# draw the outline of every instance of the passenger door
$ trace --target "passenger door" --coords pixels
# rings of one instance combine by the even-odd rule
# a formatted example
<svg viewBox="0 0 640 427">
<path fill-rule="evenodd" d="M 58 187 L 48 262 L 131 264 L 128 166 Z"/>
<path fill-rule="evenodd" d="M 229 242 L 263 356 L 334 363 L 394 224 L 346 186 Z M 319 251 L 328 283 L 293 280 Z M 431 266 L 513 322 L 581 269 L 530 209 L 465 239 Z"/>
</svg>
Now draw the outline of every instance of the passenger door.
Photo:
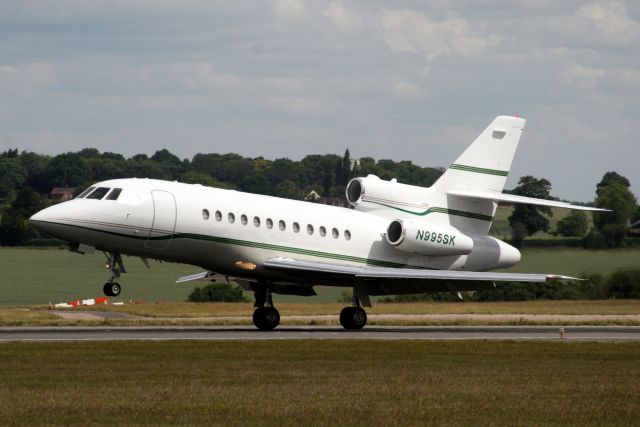
<svg viewBox="0 0 640 427">
<path fill-rule="evenodd" d="M 177 217 L 177 208 L 175 198 L 173 194 L 169 192 L 160 190 L 153 190 L 152 193 L 154 215 L 151 229 L 147 238 L 145 246 L 149 248 L 164 249 L 170 244 L 175 230 Z"/>
</svg>

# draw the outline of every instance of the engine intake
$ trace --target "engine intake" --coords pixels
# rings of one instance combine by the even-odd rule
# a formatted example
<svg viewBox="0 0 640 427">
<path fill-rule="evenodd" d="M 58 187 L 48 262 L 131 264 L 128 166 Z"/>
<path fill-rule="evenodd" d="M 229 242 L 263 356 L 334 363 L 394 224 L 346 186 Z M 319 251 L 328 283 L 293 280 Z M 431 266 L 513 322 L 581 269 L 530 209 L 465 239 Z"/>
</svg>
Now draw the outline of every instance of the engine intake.
<svg viewBox="0 0 640 427">
<path fill-rule="evenodd" d="M 462 255 L 469 254 L 473 248 L 473 239 L 454 228 L 428 223 L 414 223 L 409 221 L 395 220 L 388 225 L 386 236 L 387 242 L 402 251 L 417 254 L 428 256 L 439 256 Z"/>
</svg>

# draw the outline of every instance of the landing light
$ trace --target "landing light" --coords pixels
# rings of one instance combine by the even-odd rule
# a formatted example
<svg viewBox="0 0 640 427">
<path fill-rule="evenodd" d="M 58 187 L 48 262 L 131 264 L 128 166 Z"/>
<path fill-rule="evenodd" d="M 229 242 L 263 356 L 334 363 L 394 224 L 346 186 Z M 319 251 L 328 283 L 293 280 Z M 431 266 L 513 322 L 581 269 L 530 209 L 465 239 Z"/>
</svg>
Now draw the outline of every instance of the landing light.
<svg viewBox="0 0 640 427">
<path fill-rule="evenodd" d="M 257 267 L 256 264 L 246 261 L 236 261 L 235 264 L 235 266 L 241 269 L 246 270 L 253 270 Z"/>
</svg>

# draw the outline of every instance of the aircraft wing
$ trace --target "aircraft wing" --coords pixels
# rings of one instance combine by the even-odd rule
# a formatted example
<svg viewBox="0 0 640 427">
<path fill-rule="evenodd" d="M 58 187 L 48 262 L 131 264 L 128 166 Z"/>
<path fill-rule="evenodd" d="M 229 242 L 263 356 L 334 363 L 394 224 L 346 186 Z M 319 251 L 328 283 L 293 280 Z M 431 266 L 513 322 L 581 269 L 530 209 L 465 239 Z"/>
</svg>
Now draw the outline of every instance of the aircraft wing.
<svg viewBox="0 0 640 427">
<path fill-rule="evenodd" d="M 490 200 L 497 202 L 513 203 L 518 204 L 524 204 L 563 208 L 587 211 L 608 211 L 610 210 L 591 207 L 575 205 L 565 202 L 527 197 L 509 194 L 493 191 L 469 190 L 451 190 L 446 192 L 449 195 L 460 197 L 477 199 Z"/>
<path fill-rule="evenodd" d="M 395 268 L 333 264 L 313 261 L 306 261 L 280 257 L 269 259 L 263 263 L 264 268 L 286 271 L 292 274 L 299 274 L 307 277 L 312 276 L 335 277 L 336 282 L 344 286 L 345 279 L 351 279 L 352 283 L 359 282 L 365 285 L 370 295 L 387 295 L 413 293 L 453 291 L 462 291 L 488 289 L 494 287 L 493 282 L 543 282 L 556 279 L 573 280 L 580 280 L 574 277 L 549 274 L 536 274 L 466 271 L 417 269 L 413 268 Z"/>
</svg>

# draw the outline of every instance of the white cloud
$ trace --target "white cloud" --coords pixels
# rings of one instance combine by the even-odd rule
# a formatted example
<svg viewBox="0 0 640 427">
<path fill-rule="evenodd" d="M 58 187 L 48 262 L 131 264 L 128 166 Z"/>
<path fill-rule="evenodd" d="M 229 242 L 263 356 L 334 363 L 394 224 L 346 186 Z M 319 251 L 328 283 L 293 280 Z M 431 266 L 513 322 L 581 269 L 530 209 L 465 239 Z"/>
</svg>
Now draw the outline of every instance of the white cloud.
<svg viewBox="0 0 640 427">
<path fill-rule="evenodd" d="M 578 15 L 586 18 L 590 20 L 603 38 L 607 41 L 616 44 L 622 44 L 626 43 L 637 42 L 640 34 L 640 24 L 631 18 L 627 10 L 625 2 L 612 0 L 605 2 L 594 2 L 581 6 L 578 11 Z"/>
<path fill-rule="evenodd" d="M 27 97 L 32 96 L 37 92 L 41 90 L 55 85 L 57 81 L 57 75 L 55 70 L 50 64 L 41 62 L 32 63 L 17 65 L 0 65 L 0 96 L 8 96 Z"/>
<path fill-rule="evenodd" d="M 489 47 L 495 45 L 500 41 L 500 37 L 493 35 L 483 36 L 472 30 L 468 21 L 460 17 L 451 17 L 438 22 L 427 15 L 410 10 L 382 10 L 382 26 L 384 33 L 384 40 L 393 52 L 410 52 L 422 54 L 430 60 L 438 56 L 451 53 L 466 56 L 475 56 L 480 54 Z"/>
<path fill-rule="evenodd" d="M 307 14 L 307 9 L 304 2 L 301 0 L 272 0 L 272 6 L 273 10 L 277 16 L 281 18 L 286 19 L 294 20 L 304 18 Z"/>
<path fill-rule="evenodd" d="M 358 14 L 351 10 L 347 9 L 341 1 L 332 1 L 327 7 L 322 14 L 333 23 L 339 30 L 347 32 L 360 29 L 362 25 L 362 20 Z"/>
</svg>

